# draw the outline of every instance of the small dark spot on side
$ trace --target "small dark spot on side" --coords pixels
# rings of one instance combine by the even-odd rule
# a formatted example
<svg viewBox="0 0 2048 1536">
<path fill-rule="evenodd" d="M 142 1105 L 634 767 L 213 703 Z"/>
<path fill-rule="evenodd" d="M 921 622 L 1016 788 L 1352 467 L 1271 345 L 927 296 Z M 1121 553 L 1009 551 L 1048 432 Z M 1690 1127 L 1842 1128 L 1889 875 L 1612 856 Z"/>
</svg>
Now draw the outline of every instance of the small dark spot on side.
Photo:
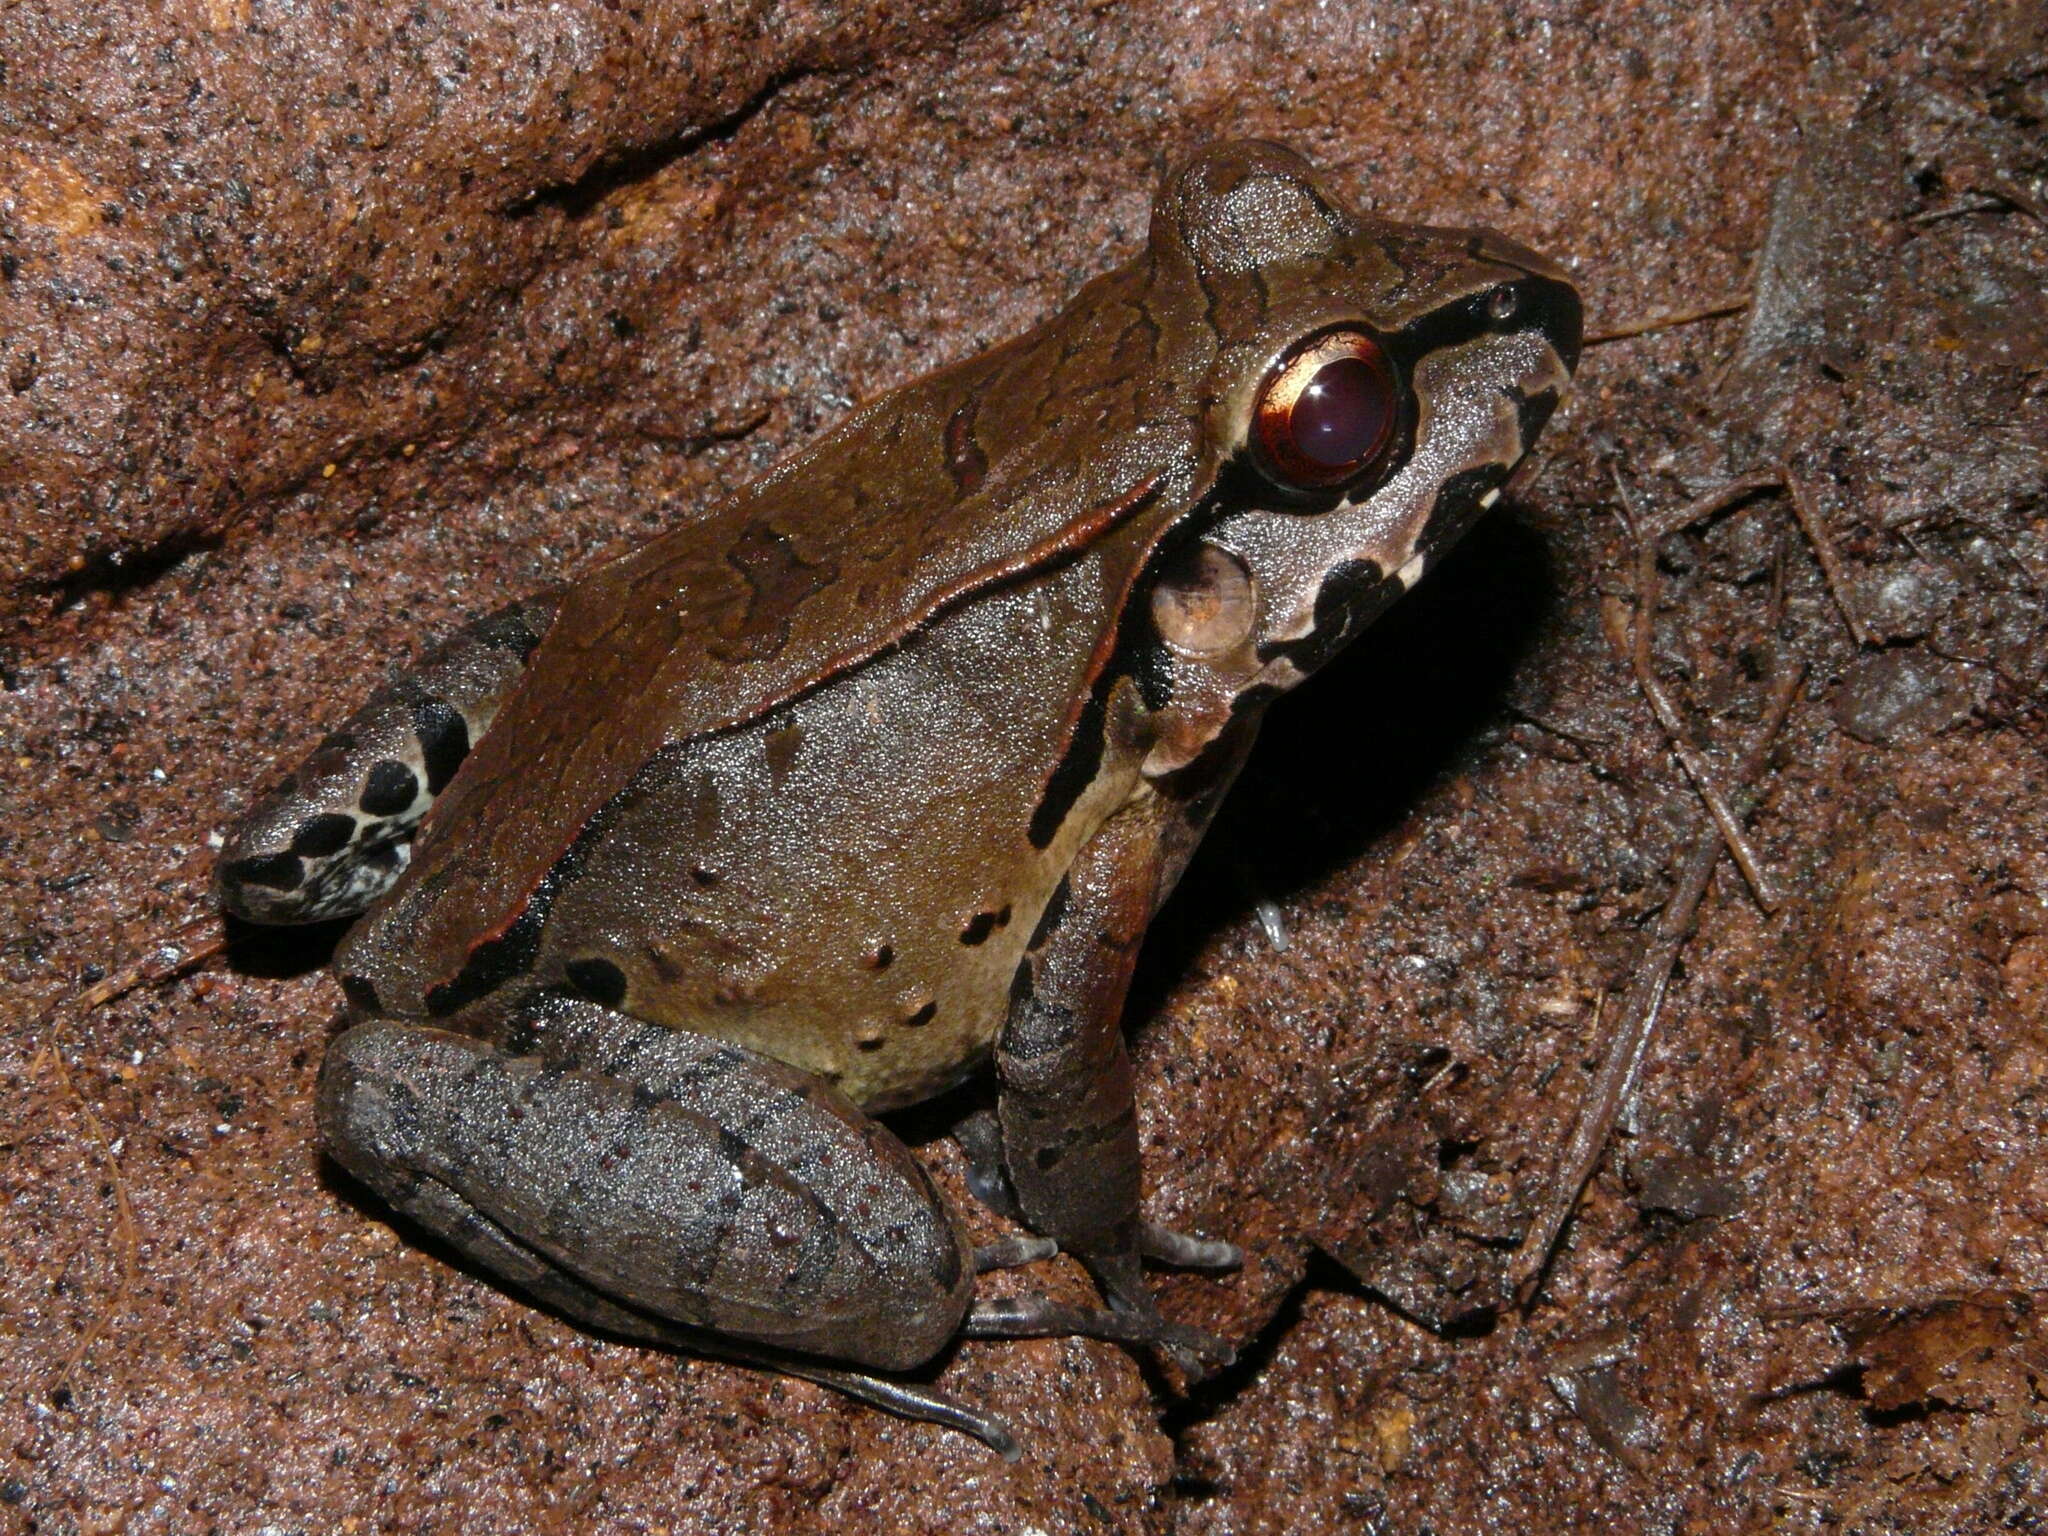
<svg viewBox="0 0 2048 1536">
<path fill-rule="evenodd" d="M 877 944 L 861 961 L 867 968 L 877 971 L 885 970 L 893 963 L 894 955 L 892 946 L 886 943 Z"/>
<path fill-rule="evenodd" d="M 624 1004 L 628 981 L 618 965 L 604 957 L 581 957 L 567 962 L 564 968 L 565 975 L 571 986 L 583 997 L 608 1009 L 618 1012 Z"/>
<path fill-rule="evenodd" d="M 720 1127 L 718 1134 L 718 1143 L 720 1152 L 728 1161 L 736 1166 L 742 1163 L 751 1150 L 745 1139 L 727 1127 Z"/>
<path fill-rule="evenodd" d="M 418 795 L 418 779 L 412 769 L 404 763 L 391 759 L 385 759 L 375 764 L 370 770 L 358 803 L 361 810 L 370 815 L 381 817 L 397 816 L 409 809 Z"/>
<path fill-rule="evenodd" d="M 960 944 L 977 947 L 988 939 L 997 925 L 997 913 L 990 911 L 984 911 L 976 914 L 965 924 L 959 936 Z"/>
<path fill-rule="evenodd" d="M 935 1000 L 929 1000 L 903 1021 L 906 1027 L 918 1028 L 929 1024 L 936 1015 L 937 1005 Z"/>
<path fill-rule="evenodd" d="M 773 782 L 780 785 L 792 768 L 804 738 L 804 729 L 800 722 L 791 720 L 768 731 L 764 738 L 764 754 Z"/>
<path fill-rule="evenodd" d="M 417 700 L 413 709 L 414 730 L 422 750 L 426 769 L 428 793 L 437 795 L 443 790 L 471 749 L 467 721 L 453 706 L 437 698 L 427 697 Z"/>
<path fill-rule="evenodd" d="M 689 872 L 691 878 L 698 886 L 708 888 L 716 885 L 723 879 L 722 872 L 702 866 L 693 866 Z"/>
<path fill-rule="evenodd" d="M 856 1043 L 857 1049 L 865 1053 L 870 1053 L 881 1050 L 886 1042 L 884 1037 L 877 1036 L 858 1039 Z"/>
<path fill-rule="evenodd" d="M 305 873 L 301 860 L 290 852 L 239 859 L 227 865 L 222 870 L 224 879 L 231 884 L 253 885 L 283 891 L 293 891 L 303 884 Z"/>
<path fill-rule="evenodd" d="M 382 1011 L 379 996 L 372 982 L 366 977 L 354 974 L 343 974 L 340 983 L 345 997 L 351 1006 L 360 1012 L 377 1013 Z"/>
<path fill-rule="evenodd" d="M 1048 1171 L 1057 1165 L 1065 1156 L 1065 1149 L 1059 1146 L 1049 1145 L 1039 1149 L 1032 1160 L 1040 1171 Z"/>
<path fill-rule="evenodd" d="M 315 858 L 328 856 L 340 851 L 354 838 L 357 824 L 353 817 L 342 813 L 325 813 L 308 819 L 298 827 L 291 844 L 291 851 L 303 857 Z"/>
</svg>

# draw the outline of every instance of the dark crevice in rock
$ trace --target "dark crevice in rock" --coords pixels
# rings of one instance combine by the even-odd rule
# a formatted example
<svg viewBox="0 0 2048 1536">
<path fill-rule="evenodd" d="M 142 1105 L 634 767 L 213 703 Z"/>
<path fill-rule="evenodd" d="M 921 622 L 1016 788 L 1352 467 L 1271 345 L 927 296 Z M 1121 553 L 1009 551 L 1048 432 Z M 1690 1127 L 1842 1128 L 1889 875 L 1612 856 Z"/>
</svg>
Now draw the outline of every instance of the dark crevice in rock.
<svg viewBox="0 0 2048 1536">
<path fill-rule="evenodd" d="M 1221 1490 L 1190 1463 L 1189 1433 L 1225 1409 L 1268 1368 L 1286 1337 L 1300 1321 L 1304 1297 L 1313 1289 L 1331 1289 L 1356 1294 L 1361 1290 L 1356 1280 L 1321 1252 L 1310 1252 L 1304 1273 L 1289 1291 L 1264 1327 L 1238 1351 L 1232 1364 L 1168 1403 L 1161 1417 L 1161 1428 L 1174 1445 L 1173 1496 L 1191 1502 L 1210 1498 Z"/>
<path fill-rule="evenodd" d="M 727 114 L 653 143 L 600 158 L 580 175 L 568 181 L 536 189 L 500 210 L 506 218 L 526 218 L 545 206 L 557 209 L 572 221 L 584 217 L 616 190 L 647 181 L 669 166 L 706 145 L 728 143 L 789 88 L 815 76 L 835 72 L 812 64 L 799 64 L 772 74 L 756 91 Z"/>
<path fill-rule="evenodd" d="M 145 588 L 166 575 L 192 555 L 217 550 L 223 542 L 219 534 L 182 530 L 150 545 L 116 547 L 81 556 L 76 566 L 57 578 L 35 583 L 31 590 L 39 590 L 53 597 L 56 611 L 62 611 L 95 592 L 121 596 Z"/>
</svg>

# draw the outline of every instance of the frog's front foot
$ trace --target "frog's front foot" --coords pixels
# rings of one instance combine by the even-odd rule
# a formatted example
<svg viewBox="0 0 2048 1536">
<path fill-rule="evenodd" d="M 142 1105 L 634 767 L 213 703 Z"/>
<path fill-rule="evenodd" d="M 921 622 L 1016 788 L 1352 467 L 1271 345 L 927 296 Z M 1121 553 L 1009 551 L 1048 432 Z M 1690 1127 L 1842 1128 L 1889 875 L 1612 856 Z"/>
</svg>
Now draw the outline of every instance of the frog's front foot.
<svg viewBox="0 0 2048 1536">
<path fill-rule="evenodd" d="M 1243 1250 L 1233 1243 L 1186 1234 L 1149 1221 L 1140 1224 L 1138 1241 L 1142 1256 L 1156 1262 L 1183 1268 L 1219 1271 L 1240 1269 L 1244 1261 Z"/>
</svg>

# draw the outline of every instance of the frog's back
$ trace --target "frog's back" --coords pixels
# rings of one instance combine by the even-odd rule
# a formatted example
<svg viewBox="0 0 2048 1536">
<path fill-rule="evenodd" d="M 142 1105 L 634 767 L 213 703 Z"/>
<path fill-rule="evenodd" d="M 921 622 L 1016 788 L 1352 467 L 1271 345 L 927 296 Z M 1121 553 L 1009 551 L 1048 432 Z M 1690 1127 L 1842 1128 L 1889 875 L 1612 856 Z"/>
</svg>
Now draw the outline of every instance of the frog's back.
<svg viewBox="0 0 2048 1536">
<path fill-rule="evenodd" d="M 1203 360 L 1158 356 L 1160 294 L 1137 263 L 1088 286 L 1058 323 L 910 386 L 864 410 L 701 524 L 678 529 L 576 582 L 513 695 L 427 818 L 410 872 L 349 939 L 342 965 L 387 972 L 401 950 L 420 1013 L 451 1019 L 534 969 L 554 907 L 618 830 L 636 786 L 666 781 L 684 761 L 729 750 L 766 752 L 779 713 L 884 672 L 898 650 L 937 655 L 933 637 L 991 591 L 1016 599 L 1066 569 L 1085 566 L 1097 595 L 1057 621 L 1070 660 L 1042 675 L 1048 731 L 1072 733 L 1088 667 L 1101 664 L 1121 602 L 1165 522 L 1186 506 L 1193 465 L 1183 375 Z M 1040 797 L 1039 769 L 1063 755 L 1060 742 L 1011 742 L 1023 758 L 1004 767 L 1018 798 Z M 920 749 L 908 725 L 886 722 L 899 758 Z M 839 781 L 840 808 L 813 807 L 818 824 L 846 815 L 847 781 Z M 1019 664 L 998 664 L 1013 712 Z M 416 1010 L 381 990 L 382 1007 Z"/>
</svg>

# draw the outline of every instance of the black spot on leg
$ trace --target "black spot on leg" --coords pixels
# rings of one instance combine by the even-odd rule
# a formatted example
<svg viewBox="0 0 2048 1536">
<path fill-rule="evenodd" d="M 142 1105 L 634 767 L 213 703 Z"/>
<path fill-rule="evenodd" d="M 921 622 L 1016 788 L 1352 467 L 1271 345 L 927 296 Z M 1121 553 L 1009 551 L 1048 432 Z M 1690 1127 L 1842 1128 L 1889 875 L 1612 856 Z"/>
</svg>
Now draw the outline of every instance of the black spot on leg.
<svg viewBox="0 0 2048 1536">
<path fill-rule="evenodd" d="M 224 867 L 223 874 L 228 883 L 257 886 L 282 891 L 293 891 L 303 884 L 305 873 L 302 861 L 292 853 L 277 853 L 233 861 Z"/>
<path fill-rule="evenodd" d="M 357 824 L 353 817 L 342 813 L 327 813 L 310 818 L 298 827 L 291 844 L 291 851 L 303 857 L 316 858 L 329 856 L 343 849 L 354 837 Z"/>
<path fill-rule="evenodd" d="M 862 1038 L 856 1041 L 857 1049 L 863 1052 L 872 1052 L 879 1051 L 887 1041 L 882 1037 L 874 1037 Z"/>
<path fill-rule="evenodd" d="M 600 957 L 584 957 L 568 961 L 564 969 L 569 983 L 583 997 L 608 1009 L 618 1012 L 624 1003 L 628 982 L 622 970 L 610 960 Z"/>
<path fill-rule="evenodd" d="M 1065 1148 L 1054 1145 L 1049 1145 L 1040 1148 L 1035 1154 L 1033 1160 L 1040 1171 L 1049 1171 L 1059 1163 L 1065 1155 Z"/>
<path fill-rule="evenodd" d="M 721 1154 L 735 1167 L 739 1167 L 752 1150 L 746 1140 L 727 1127 L 721 1127 L 718 1132 L 718 1143 Z"/>
<path fill-rule="evenodd" d="M 886 969 L 893 963 L 894 955 L 892 946 L 886 943 L 877 944 L 862 960 L 868 968 L 879 972 Z"/>
<path fill-rule="evenodd" d="M 428 793 L 438 795 L 453 776 L 471 748 L 467 723 L 461 714 L 443 700 L 429 697 L 417 700 L 413 709 L 413 726 L 424 756 Z"/>
<path fill-rule="evenodd" d="M 964 926 L 959 936 L 960 943 L 969 946 L 976 946 L 986 942 L 996 927 L 998 914 L 992 911 L 984 911 L 976 914 Z"/>
<path fill-rule="evenodd" d="M 381 1012 L 381 1001 L 373 984 L 367 977 L 353 974 L 345 974 L 339 980 L 345 997 L 351 1006 L 360 1012 L 371 1013 Z"/>
<path fill-rule="evenodd" d="M 927 1002 L 904 1020 L 905 1026 L 916 1028 L 929 1024 L 936 1015 L 937 1005 L 935 999 Z"/>
<path fill-rule="evenodd" d="M 409 810 L 418 794 L 418 778 L 410 767 L 399 761 L 387 759 L 375 764 L 368 773 L 358 807 L 367 814 L 380 817 L 395 816 Z"/>
</svg>

